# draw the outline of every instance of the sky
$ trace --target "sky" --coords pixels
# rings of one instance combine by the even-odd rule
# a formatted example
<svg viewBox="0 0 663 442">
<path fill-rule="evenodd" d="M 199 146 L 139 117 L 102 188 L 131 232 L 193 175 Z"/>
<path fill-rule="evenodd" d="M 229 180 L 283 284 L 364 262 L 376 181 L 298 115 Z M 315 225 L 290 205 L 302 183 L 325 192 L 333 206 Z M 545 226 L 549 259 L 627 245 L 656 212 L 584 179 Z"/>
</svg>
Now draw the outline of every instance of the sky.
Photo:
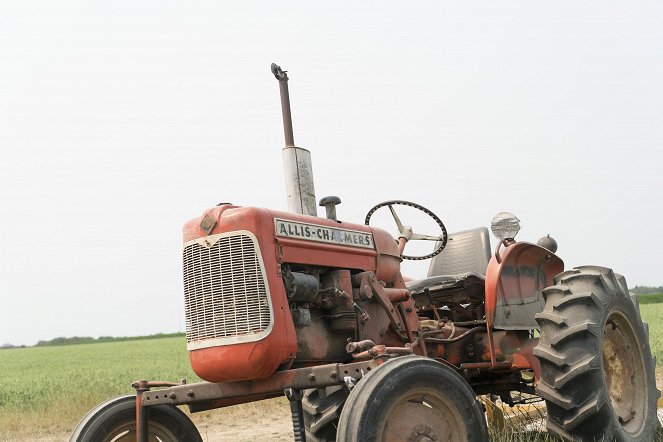
<svg viewBox="0 0 663 442">
<path fill-rule="evenodd" d="M 496 212 L 511 211 L 522 221 L 518 239 L 534 242 L 546 233 L 554 237 L 567 268 L 587 264 L 606 265 L 625 275 L 629 285 L 663 285 L 663 202 L 663 3 L 659 1 L 620 2 L 610 1 L 557 2 L 527 1 L 316 2 L 298 1 L 72 1 L 6 0 L 0 3 L 0 336 L 0 344 L 28 345 L 60 336 L 129 336 L 185 330 L 181 264 L 182 224 L 219 202 L 286 210 L 281 154 L 284 143 L 277 82 L 268 69 L 273 61 L 289 72 L 295 143 L 312 151 L 317 196 L 336 195 L 343 199 L 338 211 L 340 219 L 361 223 L 370 207 L 389 198 L 419 202 L 439 215 L 450 232 L 488 225 Z M 412 277 L 424 277 L 428 264 L 405 263 L 402 271 Z"/>
</svg>

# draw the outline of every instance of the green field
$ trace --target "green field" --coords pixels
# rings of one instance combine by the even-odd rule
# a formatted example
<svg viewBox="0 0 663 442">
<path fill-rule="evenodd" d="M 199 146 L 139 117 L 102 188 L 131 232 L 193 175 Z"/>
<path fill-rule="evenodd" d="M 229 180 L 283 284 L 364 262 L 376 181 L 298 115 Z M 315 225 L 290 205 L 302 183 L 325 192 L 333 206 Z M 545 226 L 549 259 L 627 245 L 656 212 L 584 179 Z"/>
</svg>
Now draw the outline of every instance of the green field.
<svg viewBox="0 0 663 442">
<path fill-rule="evenodd" d="M 176 381 L 185 376 L 191 383 L 199 380 L 190 369 L 184 337 L 170 337 L 158 339 L 146 339 L 115 342 L 0 350 L 0 372 L 2 376 L 0 387 L 0 440 L 30 440 L 30 435 L 64 434 L 72 429 L 80 418 L 94 405 L 110 397 L 132 392 L 130 385 L 131 381 L 143 378 L 147 379 Z M 643 320 L 650 324 L 650 345 L 659 361 L 663 361 L 663 303 L 643 304 L 641 308 Z M 663 373 L 662 367 L 656 371 Z"/>
<path fill-rule="evenodd" d="M 71 430 L 77 421 L 95 404 L 107 398 L 131 392 L 130 381 L 143 378 L 152 379 L 177 380 L 184 377 L 193 381 L 198 380 L 190 370 L 184 337 L 170 338 L 18 349 L 0 350 L 0 372 L 3 378 L 0 387 L 0 439 L 12 440 L 12 434 L 22 433 L 38 421 L 44 430 L 56 432 Z"/>
<path fill-rule="evenodd" d="M 638 295 L 638 300 L 640 305 L 648 304 L 663 303 L 663 293 L 654 293 L 650 294 Z"/>
<path fill-rule="evenodd" d="M 657 358 L 658 363 L 657 368 L 657 373 L 663 374 L 663 303 L 655 303 L 650 304 L 640 304 L 641 315 L 643 320 L 649 324 L 649 335 L 650 345 L 652 352 Z"/>
</svg>

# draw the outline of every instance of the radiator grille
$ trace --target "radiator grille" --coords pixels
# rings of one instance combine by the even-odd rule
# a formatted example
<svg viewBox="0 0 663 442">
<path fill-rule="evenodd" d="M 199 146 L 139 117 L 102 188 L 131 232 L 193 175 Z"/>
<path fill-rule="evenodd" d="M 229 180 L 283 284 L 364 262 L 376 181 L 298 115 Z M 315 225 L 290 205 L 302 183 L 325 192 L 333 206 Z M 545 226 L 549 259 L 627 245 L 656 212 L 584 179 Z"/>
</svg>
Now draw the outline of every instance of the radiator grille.
<svg viewBox="0 0 663 442">
<path fill-rule="evenodd" d="M 235 342 L 248 342 L 260 339 L 268 333 L 272 322 L 268 288 L 265 279 L 265 274 L 255 237 L 247 233 L 235 233 L 215 235 L 184 245 L 183 260 L 186 325 L 186 332 L 189 349 L 206 347 Z"/>
</svg>

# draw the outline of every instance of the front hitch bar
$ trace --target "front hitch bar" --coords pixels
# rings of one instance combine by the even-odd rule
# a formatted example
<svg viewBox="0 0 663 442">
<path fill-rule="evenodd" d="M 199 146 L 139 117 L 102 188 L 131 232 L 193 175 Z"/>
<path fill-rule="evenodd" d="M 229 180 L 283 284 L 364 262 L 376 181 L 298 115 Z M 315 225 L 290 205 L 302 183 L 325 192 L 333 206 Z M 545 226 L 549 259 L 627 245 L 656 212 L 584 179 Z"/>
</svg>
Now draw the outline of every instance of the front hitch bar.
<svg viewBox="0 0 663 442">
<path fill-rule="evenodd" d="M 186 379 L 182 379 L 180 383 L 176 383 L 164 381 L 155 381 L 139 380 L 132 383 L 132 388 L 136 389 L 136 436 L 137 442 L 148 442 L 149 434 L 149 429 L 148 425 L 149 417 L 149 408 L 143 405 L 143 393 L 148 391 L 152 388 L 167 387 L 171 387 L 186 384 Z"/>
<path fill-rule="evenodd" d="M 329 386 L 343 384 L 346 378 L 358 380 L 383 362 L 379 356 L 374 359 L 343 364 L 337 363 L 278 371 L 266 379 L 260 380 L 215 383 L 203 382 L 188 384 L 183 380 L 179 383 L 141 380 L 133 383 L 132 387 L 136 389 L 136 434 L 137 442 L 147 442 L 149 434 L 148 427 L 149 407 L 162 404 L 169 405 L 188 405 L 191 412 L 196 412 L 264 399 L 283 395 L 286 389 L 301 390 L 312 388 L 323 388 Z M 161 388 L 166 388 L 151 391 L 151 388 Z"/>
</svg>

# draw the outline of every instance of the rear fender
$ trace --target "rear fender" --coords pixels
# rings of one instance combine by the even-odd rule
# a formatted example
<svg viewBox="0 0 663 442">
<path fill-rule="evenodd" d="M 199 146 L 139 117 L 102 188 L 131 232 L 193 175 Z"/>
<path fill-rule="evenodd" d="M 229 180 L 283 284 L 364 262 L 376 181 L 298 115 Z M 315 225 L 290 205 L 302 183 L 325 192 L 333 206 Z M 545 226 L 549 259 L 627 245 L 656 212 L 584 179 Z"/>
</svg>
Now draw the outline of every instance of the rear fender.
<svg viewBox="0 0 663 442">
<path fill-rule="evenodd" d="M 553 277 L 564 270 L 564 263 L 560 258 L 550 251 L 537 245 L 525 242 L 518 242 L 502 248 L 499 252 L 501 259 L 499 263 L 494 255 L 490 261 L 487 269 L 485 290 L 486 294 L 485 304 L 486 312 L 486 320 L 488 328 L 511 330 L 530 330 L 539 328 L 533 315 L 544 310 L 545 300 L 542 294 L 542 290 L 547 287 L 553 285 Z"/>
</svg>

